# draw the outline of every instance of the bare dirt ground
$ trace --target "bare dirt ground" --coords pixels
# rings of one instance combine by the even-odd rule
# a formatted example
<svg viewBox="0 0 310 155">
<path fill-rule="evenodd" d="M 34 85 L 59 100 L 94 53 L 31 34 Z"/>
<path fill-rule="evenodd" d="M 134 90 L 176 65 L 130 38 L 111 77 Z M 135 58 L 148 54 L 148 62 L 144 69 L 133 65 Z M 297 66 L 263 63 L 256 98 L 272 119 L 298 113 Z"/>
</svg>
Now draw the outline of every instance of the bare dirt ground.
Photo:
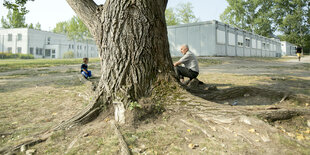
<svg viewBox="0 0 310 155">
<path fill-rule="evenodd" d="M 204 84 L 186 86 L 184 89 L 168 90 L 164 97 L 171 98 L 163 104 L 164 106 L 163 113 L 141 120 L 139 125 L 120 128 L 125 140 L 133 154 L 282 154 L 310 154 L 310 71 L 310 57 L 303 57 L 301 62 L 297 62 L 295 58 L 272 59 L 216 57 L 217 58 L 204 58 L 220 60 L 222 64 L 205 67 L 202 62 L 201 66 L 201 73 L 198 77 Z M 79 80 L 79 64 L 59 67 L 38 68 L 0 73 L 0 150 L 30 139 L 67 119 L 87 105 L 91 98 L 89 86 Z M 55 132 L 47 141 L 26 149 L 35 149 L 37 154 L 119 154 L 118 139 L 111 128 L 109 122 L 113 117 L 100 117 L 94 121 L 85 125 Z M 89 64 L 94 73 L 99 73 L 99 64 Z"/>
</svg>

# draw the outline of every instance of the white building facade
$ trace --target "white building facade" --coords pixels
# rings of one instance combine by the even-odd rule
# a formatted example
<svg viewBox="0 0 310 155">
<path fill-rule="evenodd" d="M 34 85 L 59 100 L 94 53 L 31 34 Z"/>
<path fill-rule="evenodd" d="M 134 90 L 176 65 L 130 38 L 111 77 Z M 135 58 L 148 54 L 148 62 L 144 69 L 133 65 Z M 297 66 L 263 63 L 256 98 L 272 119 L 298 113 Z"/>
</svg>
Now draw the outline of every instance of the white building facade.
<svg viewBox="0 0 310 155">
<path fill-rule="evenodd" d="M 281 42 L 282 55 L 287 56 L 296 56 L 296 50 L 297 46 L 288 42 L 284 41 Z"/>
<path fill-rule="evenodd" d="M 181 45 L 186 44 L 189 46 L 190 50 L 198 56 L 220 56 L 261 57 L 281 57 L 281 44 L 280 40 L 271 38 L 267 38 L 241 29 L 235 28 L 223 23 L 216 21 L 206 21 L 208 22 L 203 22 L 173 26 L 168 26 L 168 34 L 171 56 L 182 56 L 179 49 Z"/>
<path fill-rule="evenodd" d="M 98 52 L 97 47 L 93 40 L 89 39 L 84 42 L 77 42 L 69 39 L 66 35 L 53 33 L 51 32 L 37 30 L 25 28 L 15 28 L 13 29 L 0 29 L 0 52 L 5 52 L 17 54 L 17 53 L 26 54 L 32 54 L 36 58 L 55 59 L 59 59 L 63 58 L 66 52 L 73 52 L 75 58 L 90 57 L 98 57 Z"/>
</svg>

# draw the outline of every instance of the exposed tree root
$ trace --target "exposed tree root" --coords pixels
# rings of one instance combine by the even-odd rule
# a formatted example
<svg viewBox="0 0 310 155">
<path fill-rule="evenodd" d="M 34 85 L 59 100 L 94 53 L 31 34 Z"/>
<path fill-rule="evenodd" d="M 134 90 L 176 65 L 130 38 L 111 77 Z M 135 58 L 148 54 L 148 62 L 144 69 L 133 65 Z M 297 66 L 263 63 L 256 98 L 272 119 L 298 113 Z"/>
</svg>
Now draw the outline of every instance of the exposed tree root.
<svg viewBox="0 0 310 155">
<path fill-rule="evenodd" d="M 99 100 L 102 98 L 103 91 L 99 91 L 101 92 L 98 92 L 91 104 L 90 104 L 85 108 L 77 114 L 70 119 L 61 123 L 52 129 L 53 130 L 57 130 L 62 129 L 73 126 L 73 125 L 78 124 L 85 124 L 97 118 L 102 111 L 103 107 L 102 101 Z"/>
<path fill-rule="evenodd" d="M 261 112 L 258 114 L 257 115 L 258 117 L 269 122 L 274 122 L 280 120 L 287 120 L 297 116 L 308 114 L 310 114 L 310 112 L 306 110 L 299 110 L 295 109 L 297 110 L 285 110 L 267 111 Z"/>
<path fill-rule="evenodd" d="M 111 127 L 114 129 L 115 133 L 117 136 L 119 141 L 120 149 L 120 154 L 123 155 L 130 155 L 130 152 L 128 147 L 121 133 L 117 127 L 115 123 L 115 121 L 111 120 L 110 123 L 111 123 Z"/>
<path fill-rule="evenodd" d="M 0 154 L 10 153 L 14 153 L 20 150 L 21 147 L 24 146 L 27 148 L 43 142 L 47 140 L 54 132 L 59 130 L 66 129 L 70 128 L 76 125 L 82 125 L 87 123 L 90 122 L 95 119 L 101 114 L 104 109 L 106 112 L 102 117 L 104 118 L 109 116 L 110 115 L 114 113 L 113 108 L 109 108 L 110 101 L 108 97 L 104 95 L 103 89 L 99 91 L 96 91 L 94 99 L 90 104 L 81 111 L 71 118 L 67 120 L 62 122 L 48 131 L 42 134 L 41 133 L 39 137 L 35 137 L 31 140 L 28 140 L 17 145 L 16 146 L 4 148 L 0 150 Z M 127 145 L 124 140 L 121 139 L 122 137 L 121 133 L 118 130 L 115 124 L 116 123 L 113 123 L 114 129 L 115 127 L 115 132 L 118 136 L 120 141 L 121 148 L 122 146 L 121 153 L 124 154 L 130 154 L 130 151 L 128 149 Z M 159 85 L 154 85 L 155 90 L 157 88 L 157 90 L 162 89 L 162 87 L 166 87 L 165 83 L 161 83 L 166 80 L 159 79 L 160 83 L 159 83 L 155 82 L 155 83 Z M 152 112 L 152 109 L 148 111 L 144 114 L 146 115 L 151 112 Z M 162 93 L 160 92 L 156 92 L 155 94 L 158 93 Z M 170 79 L 171 81 L 171 77 L 169 77 Z M 150 107 L 154 107 L 152 106 L 150 105 Z"/>
<path fill-rule="evenodd" d="M 37 138 L 31 139 L 33 140 L 28 140 L 17 145 L 13 147 L 10 147 L 4 148 L 0 150 L 0 154 L 11 153 L 13 153 L 19 151 L 22 146 L 25 146 L 27 148 L 43 142 L 47 140 L 55 131 L 71 127 L 78 124 L 85 124 L 97 118 L 102 111 L 102 105 L 99 103 L 103 103 L 99 101 L 103 92 L 99 92 L 96 97 L 92 104 L 89 104 L 85 109 L 74 116 L 70 119 L 61 123 L 50 130 L 42 134 Z M 111 114 L 113 113 L 109 112 L 103 117 L 106 117 Z"/>
<path fill-rule="evenodd" d="M 32 139 L 33 140 L 28 140 L 20 144 L 13 147 L 10 147 L 4 148 L 0 150 L 0 154 L 14 154 L 14 152 L 16 152 L 20 150 L 22 146 L 26 146 L 24 147 L 28 148 L 35 145 L 43 142 L 47 140 L 52 134 L 52 132 L 47 132 L 45 133 L 38 138 Z"/>
</svg>

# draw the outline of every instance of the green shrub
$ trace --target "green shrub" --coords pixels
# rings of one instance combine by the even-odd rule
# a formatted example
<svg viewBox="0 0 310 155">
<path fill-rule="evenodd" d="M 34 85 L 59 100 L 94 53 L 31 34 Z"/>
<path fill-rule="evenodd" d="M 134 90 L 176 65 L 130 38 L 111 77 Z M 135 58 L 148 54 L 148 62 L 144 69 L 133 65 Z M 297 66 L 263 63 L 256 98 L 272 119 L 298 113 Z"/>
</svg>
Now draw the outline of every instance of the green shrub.
<svg viewBox="0 0 310 155">
<path fill-rule="evenodd" d="M 34 56 L 31 54 L 19 54 L 19 58 L 22 59 L 34 59 Z"/>
<path fill-rule="evenodd" d="M 19 54 L 5 53 L 0 53 L 0 59 L 34 59 L 34 56 L 30 54 Z"/>
<path fill-rule="evenodd" d="M 63 58 L 68 58 L 69 59 L 74 58 L 74 53 L 72 51 L 68 51 L 64 53 Z"/>
</svg>

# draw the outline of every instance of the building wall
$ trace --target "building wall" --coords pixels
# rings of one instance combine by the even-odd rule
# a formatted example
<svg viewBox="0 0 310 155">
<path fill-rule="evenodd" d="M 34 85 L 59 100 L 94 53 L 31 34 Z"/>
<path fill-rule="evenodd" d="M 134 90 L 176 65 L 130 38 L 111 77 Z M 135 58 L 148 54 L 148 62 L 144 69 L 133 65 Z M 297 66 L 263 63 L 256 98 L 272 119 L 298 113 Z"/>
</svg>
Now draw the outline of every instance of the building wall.
<svg viewBox="0 0 310 155">
<path fill-rule="evenodd" d="M 191 51 L 195 54 L 201 56 L 210 56 L 215 54 L 215 40 L 214 36 L 216 32 L 214 31 L 214 27 L 215 26 L 210 23 L 206 22 L 205 23 L 197 24 L 188 24 L 184 25 L 172 26 L 168 27 L 168 36 L 169 40 L 170 50 L 172 56 L 181 56 L 180 50 L 180 46 L 184 44 L 188 44 Z M 209 36 L 209 34 L 213 34 L 213 37 Z"/>
<path fill-rule="evenodd" d="M 8 52 L 16 54 L 17 53 L 27 54 L 27 44 L 28 40 L 27 35 L 27 30 L 25 29 L 17 29 L 16 31 L 12 31 L 9 29 L 4 29 L 0 30 L 0 52 Z"/>
<path fill-rule="evenodd" d="M 181 56 L 179 51 L 179 47 L 183 44 L 188 44 L 191 51 L 195 53 L 198 56 L 244 56 L 248 57 L 252 56 L 267 57 L 272 57 L 281 56 L 281 45 L 279 40 L 273 39 L 268 38 L 261 36 L 245 31 L 241 29 L 235 28 L 223 23 L 216 21 L 212 21 L 208 22 L 203 22 L 191 24 L 186 24 L 168 27 L 168 34 L 170 49 L 172 56 Z"/>
<path fill-rule="evenodd" d="M 12 53 L 18 53 L 19 50 L 24 54 L 33 54 L 35 58 L 57 59 L 62 58 L 66 52 L 71 51 L 74 53 L 74 58 L 91 57 L 98 57 L 98 52 L 97 47 L 93 40 L 89 39 L 85 41 L 81 42 L 70 40 L 66 35 L 58 34 L 50 32 L 31 29 L 23 28 L 19 28 L 15 29 L 0 29 L 0 52 L 8 52 L 8 48 L 12 47 Z M 12 37 L 8 36 L 12 34 Z M 21 34 L 21 40 L 19 37 Z"/>
<path fill-rule="evenodd" d="M 295 56 L 296 54 L 296 45 L 290 43 L 285 41 L 282 41 L 281 43 L 282 55 L 291 56 Z"/>
</svg>

